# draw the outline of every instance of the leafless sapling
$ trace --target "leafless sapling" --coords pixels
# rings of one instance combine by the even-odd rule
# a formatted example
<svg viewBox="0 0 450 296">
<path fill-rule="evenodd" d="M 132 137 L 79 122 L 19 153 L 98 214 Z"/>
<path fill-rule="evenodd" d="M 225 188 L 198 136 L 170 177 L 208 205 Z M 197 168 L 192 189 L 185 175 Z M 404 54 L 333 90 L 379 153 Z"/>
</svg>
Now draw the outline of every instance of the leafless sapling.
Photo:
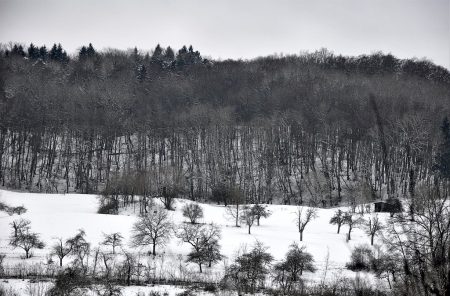
<svg viewBox="0 0 450 296">
<path fill-rule="evenodd" d="M 119 246 L 122 246 L 123 236 L 118 232 L 114 232 L 116 233 L 104 234 L 104 239 L 102 243 L 104 245 L 111 246 L 112 248 L 112 253 L 115 254 L 115 248 Z"/>
<path fill-rule="evenodd" d="M 382 230 L 384 229 L 384 226 L 380 220 L 377 214 L 376 214 L 371 217 L 370 216 L 366 222 L 365 220 L 365 230 L 368 236 L 369 235 L 371 239 L 371 245 L 373 245 L 374 241 L 374 237 Z"/>
<path fill-rule="evenodd" d="M 57 241 L 52 245 L 52 249 L 51 254 L 57 256 L 59 259 L 59 263 L 60 267 L 62 267 L 63 261 L 63 259 L 71 253 L 72 249 L 72 245 L 67 241 L 64 242 L 62 238 L 56 238 Z"/>
<path fill-rule="evenodd" d="M 255 213 L 252 210 L 252 208 L 245 206 L 242 211 L 240 217 L 240 221 L 246 225 L 247 225 L 248 229 L 248 234 L 251 234 L 251 228 L 253 225 L 256 219 Z"/>
<path fill-rule="evenodd" d="M 317 217 L 317 209 L 311 207 L 306 209 L 306 212 L 304 208 L 305 207 L 300 206 L 297 210 L 296 215 L 296 222 L 300 236 L 300 241 L 304 240 L 303 239 L 303 233 L 308 223 Z"/>
<path fill-rule="evenodd" d="M 15 248 L 20 248 L 24 250 L 25 252 L 25 258 L 27 259 L 31 257 L 31 255 L 30 251 L 33 249 L 43 249 L 45 246 L 44 242 L 40 239 L 39 234 L 30 231 L 30 227 L 28 225 L 26 228 L 22 230 L 17 233 L 17 236 L 11 236 L 10 241 L 10 245 L 14 247 Z"/>
<path fill-rule="evenodd" d="M 242 193 L 239 189 L 235 188 L 231 188 L 229 193 L 230 199 L 234 204 L 228 205 L 226 208 L 226 215 L 230 220 L 234 220 L 236 228 L 237 227 L 239 227 L 240 217 L 240 215 L 242 211 L 242 207 L 240 206 L 244 199 L 244 197 Z"/>
<path fill-rule="evenodd" d="M 338 235 L 340 233 L 340 229 L 342 225 L 344 222 L 344 212 L 340 209 L 338 209 L 334 214 L 330 220 L 330 224 L 336 225 L 338 226 L 337 231 Z"/>
<path fill-rule="evenodd" d="M 67 242 L 71 249 L 71 254 L 75 257 L 74 264 L 76 266 L 80 266 L 83 270 L 86 266 L 84 259 L 87 258 L 90 253 L 91 248 L 90 250 L 91 245 L 90 244 L 86 239 L 86 234 L 84 230 L 83 229 L 79 229 L 77 234 L 73 237 L 68 239 Z"/>
<path fill-rule="evenodd" d="M 363 220 L 362 221 L 361 217 L 356 214 L 349 211 L 344 213 L 344 224 L 348 225 L 349 229 L 347 237 L 347 240 L 351 240 L 351 233 L 353 229 L 354 228 L 361 224 Z"/>
</svg>

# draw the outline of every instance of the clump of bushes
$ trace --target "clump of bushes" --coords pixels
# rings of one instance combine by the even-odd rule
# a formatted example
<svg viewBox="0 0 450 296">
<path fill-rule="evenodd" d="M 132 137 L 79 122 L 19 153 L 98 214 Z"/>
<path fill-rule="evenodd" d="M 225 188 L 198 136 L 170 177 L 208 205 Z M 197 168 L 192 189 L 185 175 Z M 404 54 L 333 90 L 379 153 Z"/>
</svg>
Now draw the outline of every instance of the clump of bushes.
<svg viewBox="0 0 450 296">
<path fill-rule="evenodd" d="M 23 206 L 21 206 L 13 207 L 9 206 L 3 202 L 0 202 L 0 211 L 4 211 L 10 216 L 15 215 L 13 214 L 21 215 L 25 213 L 26 213 L 27 209 Z"/>
<path fill-rule="evenodd" d="M 205 283 L 204 290 L 205 292 L 209 292 L 214 293 L 218 291 L 216 290 L 218 290 L 216 285 L 212 283 L 207 283 L 206 285 Z"/>
<path fill-rule="evenodd" d="M 91 281 L 86 275 L 83 271 L 77 268 L 68 268 L 57 275 L 54 286 L 48 293 L 49 296 L 72 295 L 76 293 L 82 294 L 82 293 L 87 291 L 87 290 L 91 285 Z"/>
<path fill-rule="evenodd" d="M 176 296 L 195 296 L 196 294 L 191 290 L 186 290 L 182 292 L 176 294 Z"/>
<path fill-rule="evenodd" d="M 350 262 L 346 264 L 346 268 L 353 271 L 370 271 L 372 268 L 375 259 L 374 258 L 374 254 L 372 250 L 368 246 L 364 245 L 360 246 L 358 246 L 352 251 Z"/>
<path fill-rule="evenodd" d="M 119 204 L 117 200 L 116 199 L 100 197 L 100 205 L 97 212 L 99 214 L 109 214 L 116 215 L 118 214 Z"/>
<path fill-rule="evenodd" d="M 16 291 L 12 289 L 12 287 L 7 288 L 2 284 L 0 284 L 0 296 L 20 296 L 20 294 Z"/>
</svg>

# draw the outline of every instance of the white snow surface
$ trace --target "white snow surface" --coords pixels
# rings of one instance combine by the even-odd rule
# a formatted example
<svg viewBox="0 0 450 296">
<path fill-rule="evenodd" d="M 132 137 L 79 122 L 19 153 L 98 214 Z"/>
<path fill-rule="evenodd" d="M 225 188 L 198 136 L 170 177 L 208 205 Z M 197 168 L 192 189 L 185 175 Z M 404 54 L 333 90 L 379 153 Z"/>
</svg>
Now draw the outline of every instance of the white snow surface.
<svg viewBox="0 0 450 296">
<path fill-rule="evenodd" d="M 39 282 L 27 280 L 13 279 L 8 279 L 6 280 L 0 280 L 0 287 L 9 292 L 14 292 L 18 295 L 44 295 L 41 293 L 37 291 L 44 292 L 51 288 L 53 284 L 51 282 L 47 282 L 43 281 Z M 182 287 L 170 285 L 161 285 L 157 286 L 129 286 L 121 287 L 122 296 L 147 296 L 151 292 L 158 292 L 165 296 L 175 296 L 180 293 L 185 291 L 187 289 Z M 210 293 L 202 291 L 195 291 L 195 295 L 202 296 L 210 296 L 215 295 Z M 87 292 L 87 296 L 97 296 L 98 294 L 92 291 Z"/>
<path fill-rule="evenodd" d="M 329 224 L 330 218 L 337 209 L 318 209 L 318 217 L 307 225 L 303 237 L 303 243 L 299 239 L 299 233 L 295 223 L 297 206 L 283 205 L 266 205 L 272 214 L 268 219 L 261 219 L 261 226 L 254 225 L 251 230 L 252 234 L 248 235 L 246 226 L 234 227 L 234 221 L 227 219 L 224 205 L 200 204 L 204 211 L 203 223 L 214 223 L 220 226 L 222 230 L 222 238 L 220 242 L 222 252 L 227 258 L 224 263 L 220 263 L 213 267 L 214 273 L 223 272 L 225 262 L 230 263 L 238 250 L 245 247 L 250 248 L 257 240 L 263 243 L 276 260 L 282 259 L 288 249 L 289 245 L 295 242 L 305 246 L 307 251 L 313 255 L 318 270 L 313 274 L 307 272 L 304 276 L 307 280 L 322 281 L 326 275 L 326 281 L 341 276 L 353 277 L 357 274 L 345 269 L 345 264 L 349 261 L 352 248 L 362 244 L 370 244 L 370 237 L 361 229 L 353 229 L 351 241 L 346 242 L 347 225 L 341 226 L 341 233 L 337 234 L 337 226 Z M 129 243 L 132 227 L 138 216 L 138 204 L 135 212 L 132 206 L 117 215 L 96 214 L 98 203 L 96 195 L 72 194 L 45 194 L 23 193 L 0 190 L 0 201 L 10 206 L 18 206 L 23 205 L 28 211 L 20 216 L 31 221 L 31 230 L 40 234 L 42 239 L 46 242 L 46 248 L 39 250 L 33 250 L 34 258 L 23 260 L 23 249 L 13 249 L 9 244 L 9 237 L 11 233 L 10 222 L 21 217 L 16 215 L 10 216 L 4 212 L 0 212 L 0 253 L 6 254 L 5 263 L 11 263 L 21 261 L 34 262 L 45 261 L 56 238 L 60 237 L 64 239 L 73 236 L 79 228 L 85 230 L 87 239 L 93 246 L 97 246 L 103 239 L 103 233 L 120 232 L 124 237 L 125 247 L 131 249 Z M 157 247 L 157 253 L 163 252 L 176 263 L 180 254 L 184 256 L 190 251 L 189 245 L 181 243 L 177 238 L 173 237 L 170 243 L 163 249 Z M 192 201 L 179 199 L 175 204 L 175 211 L 171 212 L 174 222 L 178 224 L 186 222 L 181 211 L 182 206 Z M 357 275 L 373 282 L 375 278 L 365 273 Z M 198 266 L 192 264 L 187 264 L 195 272 Z M 387 219 L 387 214 L 379 214 L 383 220 Z M 375 244 L 381 244 L 381 240 L 376 237 Z M 326 259 L 329 255 L 328 267 L 326 271 Z M 213 271 L 205 267 L 205 273 Z M 142 249 L 148 251 L 151 247 Z"/>
</svg>

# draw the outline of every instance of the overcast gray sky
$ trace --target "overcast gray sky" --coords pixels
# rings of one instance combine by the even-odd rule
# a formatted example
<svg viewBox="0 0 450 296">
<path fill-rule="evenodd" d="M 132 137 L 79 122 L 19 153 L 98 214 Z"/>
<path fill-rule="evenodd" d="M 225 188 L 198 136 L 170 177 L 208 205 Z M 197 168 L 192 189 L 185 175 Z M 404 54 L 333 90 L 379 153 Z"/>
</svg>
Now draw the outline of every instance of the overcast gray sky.
<svg viewBox="0 0 450 296">
<path fill-rule="evenodd" d="M 336 53 L 355 55 L 377 51 L 389 52 L 401 58 L 425 57 L 450 69 L 450 0 L 247 0 L 122 0 L 0 0 L 0 42 L 5 43 L 11 41 L 49 45 L 60 42 L 69 52 L 73 52 L 82 45 L 91 42 L 99 49 L 110 47 L 124 49 L 135 47 L 147 50 L 153 48 L 158 43 L 178 49 L 184 44 L 191 44 L 204 55 L 216 58 L 249 58 L 276 53 L 298 53 L 302 51 L 312 51 L 324 47 Z"/>
</svg>

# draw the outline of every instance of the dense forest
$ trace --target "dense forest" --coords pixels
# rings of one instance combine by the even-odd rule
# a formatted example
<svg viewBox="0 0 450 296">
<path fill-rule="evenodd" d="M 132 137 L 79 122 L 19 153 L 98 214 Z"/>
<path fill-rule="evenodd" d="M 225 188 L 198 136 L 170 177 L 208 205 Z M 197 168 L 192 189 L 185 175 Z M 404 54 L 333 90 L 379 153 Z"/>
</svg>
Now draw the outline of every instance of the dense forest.
<svg viewBox="0 0 450 296">
<path fill-rule="evenodd" d="M 336 55 L 324 49 L 315 52 L 296 55 L 263 57 L 251 60 L 208 60 L 190 46 L 175 50 L 158 46 L 150 52 L 109 50 L 97 51 L 91 44 L 82 47 L 76 55 L 71 56 L 58 44 L 50 48 L 15 44 L 9 47 L 3 46 L 0 55 L 0 185 L 10 188 L 41 192 L 59 192 L 106 193 L 117 196 L 168 196 L 231 203 L 239 199 L 243 202 L 301 204 L 332 206 L 342 202 L 355 203 L 357 198 L 373 200 L 390 197 L 410 197 L 419 184 L 439 184 L 448 191 L 450 135 L 447 117 L 450 113 L 450 72 L 428 61 L 415 59 L 401 60 L 390 54 L 377 53 L 355 57 Z"/>
</svg>

